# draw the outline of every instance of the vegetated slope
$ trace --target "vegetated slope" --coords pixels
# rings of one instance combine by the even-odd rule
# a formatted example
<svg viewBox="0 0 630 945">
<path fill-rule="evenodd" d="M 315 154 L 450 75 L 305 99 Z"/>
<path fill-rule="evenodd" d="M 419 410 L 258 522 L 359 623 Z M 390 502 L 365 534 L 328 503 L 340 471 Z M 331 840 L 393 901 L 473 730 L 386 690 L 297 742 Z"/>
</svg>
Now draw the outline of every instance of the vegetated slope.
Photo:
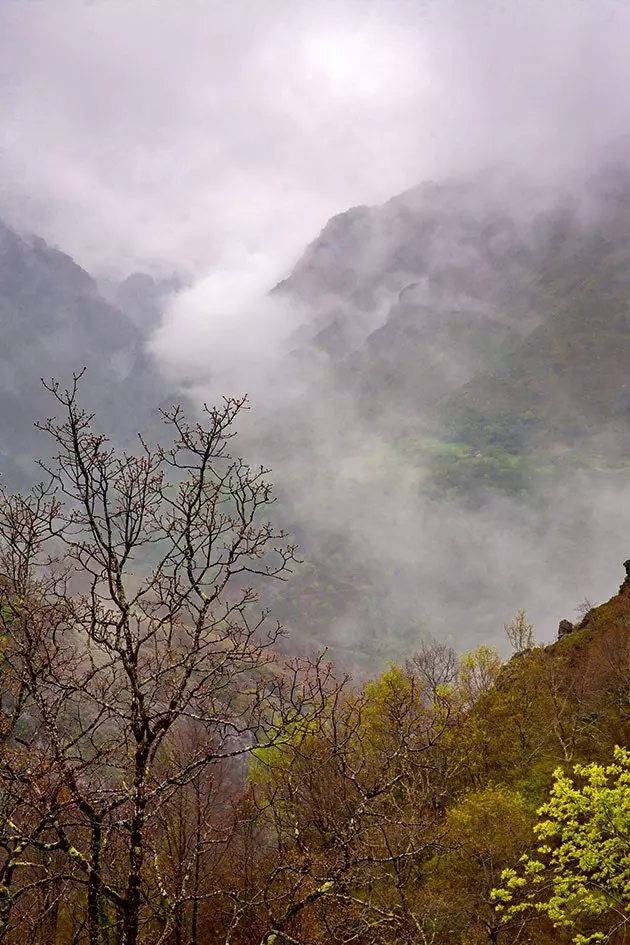
<svg viewBox="0 0 630 945">
<path fill-rule="evenodd" d="M 433 464 L 433 485 L 460 493 L 486 488 L 525 493 L 542 489 L 582 470 L 599 479 L 614 476 L 619 484 L 630 464 L 630 294 L 627 283 L 630 260 L 629 241 L 596 240 L 563 271 L 568 277 L 571 266 L 580 277 L 556 292 L 556 310 L 547 321 L 532 332 L 525 342 L 441 403 L 436 420 L 437 435 L 460 447 L 443 452 Z"/>
<path fill-rule="evenodd" d="M 451 774 L 443 791 L 442 850 L 426 864 L 417 891 L 417 909 L 435 915 L 434 941 L 447 945 L 463 941 L 497 943 L 515 941 L 534 943 L 571 942 L 578 933 L 607 932 L 618 923 L 619 907 L 627 909 L 627 891 L 620 902 L 602 897 L 600 915 L 569 909 L 573 922 L 566 928 L 553 926 L 547 917 L 533 908 L 504 923 L 505 913 L 497 910 L 492 889 L 506 885 L 501 872 L 507 868 L 523 875 L 522 856 L 535 854 L 542 841 L 533 832 L 539 806 L 547 800 L 558 768 L 570 775 L 575 764 L 597 762 L 605 766 L 611 764 L 615 745 L 627 746 L 630 735 L 630 704 L 627 697 L 630 665 L 630 578 L 625 579 L 618 594 L 604 605 L 587 610 L 580 623 L 554 644 L 526 649 L 500 667 L 491 651 L 482 649 L 462 660 L 464 689 L 472 694 L 471 707 L 448 734 L 445 747 Z M 426 666 L 427 649 L 407 666 L 411 671 Z M 543 883 L 537 893 L 543 901 L 549 894 L 550 882 Z M 582 821 L 572 826 L 576 840 L 584 826 Z M 611 860 L 609 867 L 612 873 L 624 866 Z M 516 886 L 513 893 L 518 903 L 520 894 Z"/>
<path fill-rule="evenodd" d="M 531 644 L 504 664 L 493 649 L 484 646 L 460 657 L 442 644 L 426 642 L 402 665 L 394 665 L 364 687 L 357 684 L 349 700 L 333 699 L 329 725 L 313 721 L 313 730 L 287 739 L 288 751 L 253 767 L 250 784 L 269 788 L 277 824 L 285 810 L 289 812 L 262 868 L 277 871 L 279 861 L 308 878 L 307 891 L 327 889 L 321 903 L 294 884 L 282 894 L 297 904 L 284 928 L 296 942 L 325 941 L 334 928 L 336 941 L 356 939 L 369 945 L 422 941 L 443 945 L 504 945 L 515 942 L 537 945 L 586 941 L 576 936 L 608 931 L 627 915 L 630 903 L 627 886 L 596 901 L 600 909 L 582 910 L 580 899 L 568 900 L 568 923 L 556 926 L 544 912 L 533 908 L 506 917 L 492 891 L 505 884 L 504 869 L 523 876 L 523 859 L 547 843 L 546 860 L 556 841 L 533 833 L 540 805 L 547 800 L 558 768 L 571 775 L 574 763 L 611 762 L 615 745 L 628 745 L 630 718 L 628 701 L 630 577 L 616 597 L 601 607 L 589 609 L 579 625 L 549 647 Z M 603 887 L 615 890 L 609 876 L 626 871 L 624 811 L 604 808 L 595 828 L 618 842 L 603 846 L 608 855 Z M 593 828 L 587 803 L 569 828 L 582 857 L 560 865 L 586 875 L 588 888 L 601 889 L 588 842 L 582 851 L 579 841 Z M 343 738 L 337 706 L 353 707 L 352 737 Z M 541 884 L 529 883 L 536 901 L 544 901 L 553 889 L 549 870 Z M 523 900 L 523 890 L 516 882 L 510 887 L 515 903 Z M 372 868 L 385 862 L 388 866 L 375 878 Z"/>
<path fill-rule="evenodd" d="M 143 335 L 129 317 L 103 299 L 93 278 L 64 253 L 52 248 L 39 238 L 26 239 L 0 222 L 0 325 L 2 336 L 0 347 L 0 469 L 10 482 L 19 484 L 33 475 L 32 460 L 47 449 L 46 440 L 33 429 L 33 424 L 52 413 L 52 402 L 41 383 L 41 378 L 55 378 L 65 385 L 71 382 L 73 373 L 87 367 L 86 381 L 82 386 L 82 399 L 87 409 L 98 411 L 100 420 L 122 441 L 143 427 L 161 399 L 161 383 L 155 370 L 143 350 Z"/>
<path fill-rule="evenodd" d="M 449 406 L 453 414 L 459 410 L 473 410 L 490 420 L 511 414 L 517 422 L 520 415 L 528 414 L 533 433 L 554 432 L 572 439 L 600 432 L 603 424 L 614 422 L 620 429 L 629 415 L 630 347 L 630 232 L 627 214 L 630 185 L 588 233 L 576 244 L 575 233 L 568 242 L 573 251 L 569 253 L 566 245 L 550 256 L 540 276 L 551 303 L 551 316 L 532 332 L 525 341 L 493 367 L 464 386 L 452 397 Z"/>
<path fill-rule="evenodd" d="M 573 193 L 541 195 L 498 173 L 467 183 L 449 182 L 421 187 L 378 208 L 358 208 L 331 221 L 278 291 L 297 299 L 315 318 L 296 334 L 294 354 L 308 379 L 310 366 L 315 365 L 307 392 L 284 413 L 276 413 L 268 460 L 281 487 L 287 524 L 297 532 L 308 566 L 297 575 L 281 609 L 288 623 L 310 630 L 314 638 L 374 653 L 393 653 L 426 628 L 457 641 L 494 637 L 503 621 L 534 592 L 536 617 L 547 620 L 564 603 L 572 569 L 594 580 L 597 595 L 604 577 L 585 551 L 590 542 L 602 549 L 605 527 L 592 510 L 600 503 L 614 505 L 627 479 L 630 357 L 629 307 L 630 303 L 630 174 L 622 164 L 602 168 Z M 608 539 L 611 548 L 621 547 L 622 521 Z"/>
<path fill-rule="evenodd" d="M 554 767 L 560 763 L 610 759 L 614 744 L 627 744 L 630 737 L 630 715 L 626 697 L 630 651 L 630 580 L 626 579 L 617 594 L 606 603 L 588 608 L 574 625 L 565 620 L 557 641 L 522 652 L 505 664 L 494 686 L 483 696 L 475 711 L 491 725 L 496 736 L 501 734 L 493 752 L 478 757 L 486 778 L 491 779 L 498 774 L 529 792 L 536 803 L 543 799 Z"/>
<path fill-rule="evenodd" d="M 312 349 L 333 365 L 327 380 L 339 392 L 350 395 L 359 414 L 382 424 L 387 435 L 401 427 L 419 429 L 467 409 L 491 418 L 533 413 L 539 429 L 571 427 L 617 418 L 626 411 L 626 345 L 629 339 L 630 269 L 630 171 L 615 163 L 592 176 L 577 195 L 528 195 L 524 183 L 496 172 L 474 181 L 424 185 L 375 208 L 357 208 L 332 219 L 289 276 L 276 290 L 306 305 L 311 319 L 296 335 L 296 350 Z"/>
</svg>

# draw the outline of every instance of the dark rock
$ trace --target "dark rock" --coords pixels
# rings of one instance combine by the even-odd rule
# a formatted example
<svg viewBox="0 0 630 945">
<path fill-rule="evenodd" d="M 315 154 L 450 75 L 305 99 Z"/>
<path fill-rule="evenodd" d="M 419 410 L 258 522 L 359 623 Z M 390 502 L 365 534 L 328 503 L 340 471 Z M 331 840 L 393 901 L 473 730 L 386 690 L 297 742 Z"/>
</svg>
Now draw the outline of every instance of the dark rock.
<svg viewBox="0 0 630 945">
<path fill-rule="evenodd" d="M 560 640 L 567 635 L 571 633 L 575 629 L 573 624 L 569 620 L 564 619 L 559 622 L 557 639 Z"/>
</svg>

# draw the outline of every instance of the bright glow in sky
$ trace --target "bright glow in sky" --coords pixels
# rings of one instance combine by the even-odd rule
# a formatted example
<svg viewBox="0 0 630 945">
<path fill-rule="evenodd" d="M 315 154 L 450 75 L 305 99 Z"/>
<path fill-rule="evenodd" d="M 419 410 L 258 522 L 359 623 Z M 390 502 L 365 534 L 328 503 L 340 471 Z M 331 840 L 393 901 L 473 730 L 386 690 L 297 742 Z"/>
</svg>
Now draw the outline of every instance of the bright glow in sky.
<svg viewBox="0 0 630 945">
<path fill-rule="evenodd" d="M 180 268 L 203 274 L 234 257 L 266 256 L 281 275 L 331 215 L 357 203 L 376 203 L 425 179 L 473 171 L 490 161 L 514 161 L 532 171 L 561 177 L 625 128 L 630 106 L 630 5 L 607 0 L 526 0 L 514 5 L 496 0 L 240 0 L 184 0 L 176 5 L 169 0 L 58 0 L 49 4 L 17 0 L 3 4 L 0 44 L 0 214 L 62 246 L 91 268 Z"/>
</svg>

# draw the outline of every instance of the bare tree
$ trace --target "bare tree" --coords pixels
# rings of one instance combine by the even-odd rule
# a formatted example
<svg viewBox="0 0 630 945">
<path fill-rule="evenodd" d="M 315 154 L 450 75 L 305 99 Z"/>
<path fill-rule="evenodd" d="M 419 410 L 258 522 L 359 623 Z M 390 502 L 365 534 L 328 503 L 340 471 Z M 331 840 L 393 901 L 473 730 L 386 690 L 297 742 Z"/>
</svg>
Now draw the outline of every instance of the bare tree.
<svg viewBox="0 0 630 945">
<path fill-rule="evenodd" d="M 55 853 L 63 847 L 55 828 L 70 805 L 62 772 L 42 735 L 42 713 L 37 694 L 62 672 L 72 677 L 74 664 L 57 640 L 58 629 L 67 627 L 67 609 L 64 602 L 65 576 L 52 566 L 43 574 L 36 573 L 35 562 L 40 558 L 49 533 L 50 516 L 57 508 L 46 489 L 38 486 L 29 497 L 11 496 L 0 490 L 0 627 L 2 637 L 0 712 L 0 942 L 4 942 L 15 912 L 24 920 L 34 894 L 43 895 L 46 913 L 53 913 L 68 879 L 68 870 L 60 866 Z M 56 710 L 52 704 L 47 708 L 51 719 Z"/>
<path fill-rule="evenodd" d="M 253 469 L 229 451 L 236 421 L 245 400 L 226 399 L 219 408 L 205 408 L 202 422 L 188 423 L 179 407 L 162 414 L 172 438 L 171 446 L 151 448 L 142 439 L 137 456 L 117 451 L 92 428 L 92 418 L 78 406 L 78 376 L 68 391 L 53 382 L 48 386 L 64 416 L 42 424 L 56 443 L 56 459 L 44 466 L 50 483 L 27 497 L 3 497 L 4 518 L 25 516 L 36 539 L 22 549 L 16 528 L 2 531 L 6 559 L 12 561 L 3 620 L 15 654 L 18 688 L 12 702 L 23 716 L 20 673 L 44 751 L 55 804 L 38 809 L 28 843 L 45 833 L 40 846 L 65 856 L 66 870 L 80 877 L 85 889 L 85 925 L 90 945 L 156 941 L 154 898 L 163 892 L 147 880 L 156 855 L 160 820 L 178 795 L 208 777 L 212 767 L 247 756 L 263 737 L 267 744 L 282 732 L 282 719 L 301 711 L 295 678 L 284 674 L 274 652 L 280 630 L 259 608 L 257 588 L 264 579 L 285 577 L 294 559 L 294 547 L 264 518 L 273 497 L 263 469 Z M 175 750 L 187 738 L 188 752 Z M 30 638 L 38 627 L 37 646 Z"/>
<path fill-rule="evenodd" d="M 528 623 L 525 611 L 521 609 L 516 612 L 514 617 L 510 622 L 504 623 L 504 631 L 516 655 L 520 654 L 531 649 L 536 645 L 535 643 L 532 624 Z"/>
<path fill-rule="evenodd" d="M 265 945 L 282 942 L 298 945 L 315 940 L 372 943 L 419 941 L 429 933 L 431 921 L 415 896 L 425 860 L 438 848 L 443 814 L 435 807 L 435 780 L 440 777 L 434 752 L 449 722 L 443 705 L 428 704 L 426 688 L 413 673 L 394 669 L 375 683 L 355 691 L 344 678 L 334 687 L 314 673 L 311 679 L 313 705 L 320 701 L 321 712 L 296 721 L 283 743 L 257 752 L 257 765 L 252 774 L 252 798 L 273 839 L 272 850 L 262 863 L 249 906 L 255 905 L 260 924 L 255 934 L 243 899 L 244 914 L 249 920 L 250 937 Z"/>
</svg>

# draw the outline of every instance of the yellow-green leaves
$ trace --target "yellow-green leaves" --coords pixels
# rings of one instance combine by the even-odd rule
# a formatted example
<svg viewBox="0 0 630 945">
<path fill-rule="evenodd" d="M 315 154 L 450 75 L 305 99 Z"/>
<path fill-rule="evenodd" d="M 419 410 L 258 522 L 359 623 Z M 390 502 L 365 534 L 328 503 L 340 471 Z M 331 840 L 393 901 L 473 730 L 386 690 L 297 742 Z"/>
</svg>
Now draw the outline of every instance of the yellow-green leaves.
<svg viewBox="0 0 630 945">
<path fill-rule="evenodd" d="M 525 610 L 519 609 L 512 620 L 508 623 L 504 623 L 504 631 L 515 653 L 519 654 L 526 650 L 530 649 L 536 645 L 533 633 L 533 625 L 527 621 Z"/>
<path fill-rule="evenodd" d="M 531 907 L 546 914 L 556 927 L 575 929 L 574 944 L 583 945 L 603 940 L 617 927 L 630 921 L 630 751 L 616 746 L 613 763 L 607 766 L 592 764 L 574 766 L 572 776 L 557 768 L 549 799 L 538 811 L 540 819 L 534 830 L 540 842 L 536 857 L 523 857 L 521 871 L 507 870 L 502 874 L 503 887 L 493 892 L 497 910 L 505 910 L 506 918 Z"/>
<path fill-rule="evenodd" d="M 526 847 L 531 835 L 531 813 L 521 795 L 515 790 L 505 785 L 490 784 L 483 789 L 465 794 L 447 815 L 448 835 L 455 844 L 470 856 L 495 861 L 513 855 L 515 851 L 514 862 Z"/>
<path fill-rule="evenodd" d="M 458 688 L 465 706 L 472 706 L 486 692 L 490 690 L 496 681 L 502 666 L 501 658 L 495 649 L 486 645 L 482 645 L 473 652 L 465 655 L 461 658 L 458 682 Z"/>
</svg>

